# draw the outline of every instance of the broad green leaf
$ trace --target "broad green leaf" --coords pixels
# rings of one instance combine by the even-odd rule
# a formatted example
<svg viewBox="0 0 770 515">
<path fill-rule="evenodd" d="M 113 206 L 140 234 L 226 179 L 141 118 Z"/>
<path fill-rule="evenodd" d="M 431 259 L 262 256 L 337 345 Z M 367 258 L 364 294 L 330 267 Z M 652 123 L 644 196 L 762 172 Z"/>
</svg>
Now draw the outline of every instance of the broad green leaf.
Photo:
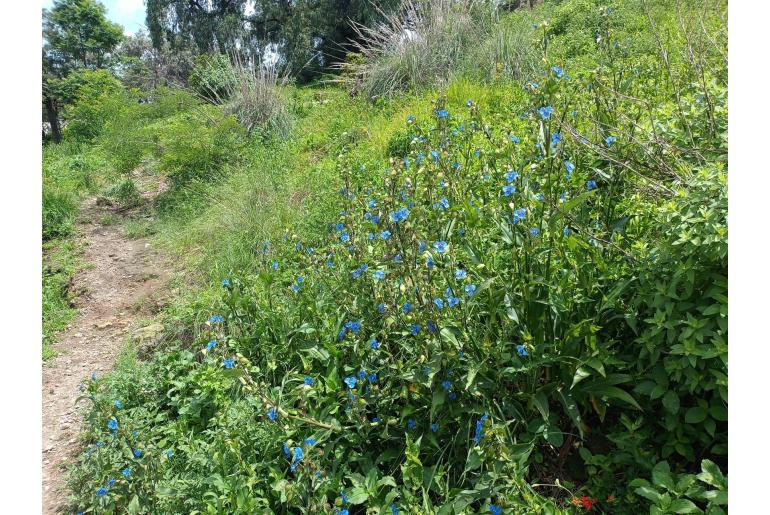
<svg viewBox="0 0 770 515">
<path fill-rule="evenodd" d="M 707 414 L 706 410 L 700 407 L 693 407 L 688 409 L 685 415 L 685 423 L 695 424 L 703 422 L 706 418 Z"/>
<path fill-rule="evenodd" d="M 697 507 L 692 501 L 685 499 L 677 499 L 672 501 L 668 509 L 671 512 L 679 514 L 702 513 L 702 510 Z"/>
</svg>

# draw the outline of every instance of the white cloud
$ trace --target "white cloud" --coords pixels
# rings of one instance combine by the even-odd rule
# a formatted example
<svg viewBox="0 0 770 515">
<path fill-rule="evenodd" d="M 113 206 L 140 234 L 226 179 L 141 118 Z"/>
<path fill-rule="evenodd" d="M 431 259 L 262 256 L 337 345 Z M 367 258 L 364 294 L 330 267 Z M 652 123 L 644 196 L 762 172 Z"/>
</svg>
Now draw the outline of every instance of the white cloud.
<svg viewBox="0 0 770 515">
<path fill-rule="evenodd" d="M 144 11 L 144 0 L 117 0 L 115 3 L 115 9 L 117 12 L 117 14 L 124 15 L 134 15 L 138 11 Z"/>
</svg>

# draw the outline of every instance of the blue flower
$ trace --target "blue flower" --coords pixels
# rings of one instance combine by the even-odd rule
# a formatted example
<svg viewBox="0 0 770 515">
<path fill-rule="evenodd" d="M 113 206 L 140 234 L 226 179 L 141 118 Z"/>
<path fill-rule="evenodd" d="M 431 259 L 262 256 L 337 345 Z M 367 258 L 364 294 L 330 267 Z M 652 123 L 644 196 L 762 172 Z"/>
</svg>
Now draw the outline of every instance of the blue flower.
<svg viewBox="0 0 770 515">
<path fill-rule="evenodd" d="M 443 109 L 436 111 L 436 116 L 439 118 L 447 118 L 449 115 L 448 111 L 444 109 Z"/>
<path fill-rule="evenodd" d="M 209 351 L 213 349 L 218 343 L 219 342 L 215 339 L 213 339 L 207 344 L 207 348 Z"/>
<path fill-rule="evenodd" d="M 116 481 L 113 479 L 109 479 L 107 483 L 109 487 L 115 486 L 114 485 Z"/>
<path fill-rule="evenodd" d="M 234 359 L 232 358 L 226 358 L 223 360 L 223 364 L 226 369 L 232 369 L 234 365 Z"/>
<path fill-rule="evenodd" d="M 393 257 L 393 261 L 396 263 L 401 263 L 402 261 L 402 257 L 400 253 L 398 253 Z"/>
<path fill-rule="evenodd" d="M 531 236 L 536 236 L 538 235 L 540 231 L 539 228 L 535 227 L 533 227 L 529 229 Z"/>
<path fill-rule="evenodd" d="M 505 174 L 505 178 L 508 183 L 510 184 L 512 183 L 519 177 L 519 173 L 515 171 L 510 171 Z"/>
<path fill-rule="evenodd" d="M 523 357 L 526 356 L 530 355 L 529 354 L 524 345 L 518 344 L 520 345 L 516 345 L 516 350 L 519 355 Z"/>
<path fill-rule="evenodd" d="M 309 376 L 305 376 L 304 379 L 304 384 L 308 386 L 313 386 L 314 384 L 314 380 L 313 378 Z"/>
<path fill-rule="evenodd" d="M 590 190 L 588 191 L 595 189 L 597 186 L 596 182 L 593 180 L 589 180 L 586 184 L 587 190 Z"/>
<path fill-rule="evenodd" d="M 514 211 L 513 216 L 513 224 L 517 224 L 520 221 L 525 219 L 526 217 L 526 210 L 523 208 L 519 208 Z"/>
<path fill-rule="evenodd" d="M 296 293 L 298 293 L 300 290 L 300 285 L 298 284 L 296 284 L 292 286 L 292 290 Z"/>
<path fill-rule="evenodd" d="M 272 268 L 277 270 L 279 267 L 279 262 L 277 261 L 273 261 L 272 266 Z"/>
<path fill-rule="evenodd" d="M 391 232 L 387 230 L 384 231 L 380 233 L 380 238 L 383 240 L 387 240 L 390 238 L 391 234 Z"/>
<path fill-rule="evenodd" d="M 380 418 L 376 416 L 371 419 L 372 424 L 373 423 L 377 423 L 380 422 Z"/>
<path fill-rule="evenodd" d="M 91 376 L 91 380 L 94 381 L 98 380 L 97 379 L 97 375 L 96 372 L 92 372 Z"/>
<path fill-rule="evenodd" d="M 442 386 L 444 390 L 449 391 L 451 388 L 451 383 L 449 380 L 446 380 L 442 381 Z"/>
<path fill-rule="evenodd" d="M 167 457 L 168 458 L 172 457 L 173 453 L 173 451 L 169 449 L 165 451 L 165 453 Z"/>
<path fill-rule="evenodd" d="M 429 332 L 434 333 L 437 331 L 437 328 L 433 321 L 429 321 L 428 320 L 427 325 Z"/>
<path fill-rule="evenodd" d="M 409 159 L 408 158 L 404 158 L 403 160 L 403 164 L 405 168 L 409 169 L 411 164 Z"/>
<path fill-rule="evenodd" d="M 545 120 L 549 119 L 553 111 L 553 107 L 551 106 L 546 106 L 542 107 L 537 110 L 540 116 L 543 120 Z"/>
<path fill-rule="evenodd" d="M 488 417 L 486 412 L 476 423 L 475 430 L 474 441 L 477 446 L 483 438 L 483 429 L 484 423 Z"/>
<path fill-rule="evenodd" d="M 449 392 L 448 397 L 450 401 L 454 401 L 456 398 L 456 393 L 454 392 Z"/>
<path fill-rule="evenodd" d="M 439 309 L 443 309 L 444 305 L 443 299 L 437 298 L 433 300 L 433 302 L 436 306 Z"/>
<path fill-rule="evenodd" d="M 408 302 L 404 304 L 402 310 L 405 315 L 409 313 L 412 309 L 412 307 L 413 307 L 411 303 Z"/>
<path fill-rule="evenodd" d="M 407 122 L 411 123 L 414 122 L 415 118 L 413 115 L 409 115 L 407 118 Z"/>
<path fill-rule="evenodd" d="M 563 230 L 563 234 L 564 236 L 568 236 L 570 234 L 570 230 L 569 227 L 565 226 Z"/>
<path fill-rule="evenodd" d="M 415 428 L 417 424 L 415 420 L 413 418 L 411 418 L 407 420 L 407 425 L 409 429 L 413 429 Z"/>
<path fill-rule="evenodd" d="M 535 197 L 537 200 L 542 202 L 544 199 L 544 195 L 542 193 L 538 193 Z"/>
<path fill-rule="evenodd" d="M 230 283 L 229 279 L 226 278 L 222 280 L 222 286 L 225 287 L 226 287 L 230 285 Z"/>
<path fill-rule="evenodd" d="M 143 455 L 143 451 L 140 449 L 134 449 L 133 454 L 135 458 L 141 458 Z"/>
<path fill-rule="evenodd" d="M 370 383 L 376 383 L 377 381 L 377 375 L 375 372 L 371 372 L 373 373 L 369 374 L 368 378 L 367 378 Z"/>
<path fill-rule="evenodd" d="M 419 252 L 424 252 L 426 247 L 426 246 L 425 242 L 421 240 L 418 244 L 418 248 Z"/>
<path fill-rule="evenodd" d="M 317 442 L 316 439 L 311 438 L 307 438 L 303 441 L 308 445 L 310 446 L 314 446 Z"/>
<path fill-rule="evenodd" d="M 365 370 L 359 370 L 358 374 L 357 372 L 357 377 L 361 380 L 363 381 L 366 377 L 366 373 Z"/>
<path fill-rule="evenodd" d="M 282 448 L 283 452 L 287 459 L 288 459 L 292 456 L 291 455 L 290 449 L 287 442 L 284 442 Z"/>
<path fill-rule="evenodd" d="M 216 323 L 220 323 L 224 321 L 224 318 L 220 315 L 213 315 L 209 320 L 209 322 L 213 324 Z"/>
<path fill-rule="evenodd" d="M 406 208 L 402 208 L 392 213 L 391 213 L 390 217 L 393 222 L 396 223 L 406 220 L 409 214 L 409 210 Z"/>
<path fill-rule="evenodd" d="M 448 304 L 450 308 L 454 308 L 455 307 L 460 303 L 460 299 L 457 297 L 456 297 L 453 296 L 448 298 Z"/>
<path fill-rule="evenodd" d="M 122 409 L 122 404 L 120 400 L 115 400 L 114 403 L 115 408 L 118 409 Z"/>
<path fill-rule="evenodd" d="M 380 343 L 375 339 L 372 339 L 371 343 L 370 341 L 370 345 L 371 349 L 375 350 L 379 348 Z"/>
<path fill-rule="evenodd" d="M 469 284 L 464 287 L 465 292 L 468 296 L 472 296 L 475 292 L 477 288 L 475 284 Z"/>
<path fill-rule="evenodd" d="M 107 426 L 109 430 L 116 431 L 118 428 L 118 423 L 117 419 L 113 417 L 108 421 Z"/>
<path fill-rule="evenodd" d="M 386 274 L 382 271 L 379 270 L 374 272 L 374 277 L 376 280 L 380 280 L 384 279 L 385 275 Z"/>
<path fill-rule="evenodd" d="M 444 210 L 448 209 L 450 206 L 448 199 L 444 196 L 438 203 L 434 204 L 434 207 L 438 207 L 439 209 Z"/>
<path fill-rule="evenodd" d="M 516 136 L 511 136 L 510 139 L 513 143 L 518 144 L 520 141 L 520 139 Z"/>
<path fill-rule="evenodd" d="M 267 415 L 269 419 L 269 420 L 274 421 L 278 418 L 278 414 L 277 410 L 273 407 L 272 407 L 267 410 Z"/>
<path fill-rule="evenodd" d="M 345 384 L 351 389 L 355 388 L 357 381 L 356 377 L 354 376 L 349 376 L 344 379 Z"/>
<path fill-rule="evenodd" d="M 575 168 L 575 166 L 572 162 L 568 161 L 565 161 L 564 163 L 566 171 L 566 176 L 567 180 L 571 180 L 571 175 Z"/>
<path fill-rule="evenodd" d="M 431 256 L 428 256 L 426 259 L 426 264 L 427 268 L 431 269 L 434 265 L 434 261 Z"/>
<path fill-rule="evenodd" d="M 412 324 L 410 327 L 410 332 L 412 336 L 417 336 L 421 329 L 421 326 L 417 324 Z"/>
<path fill-rule="evenodd" d="M 433 150 L 431 150 L 430 153 L 434 160 L 438 162 L 440 158 L 439 154 L 437 151 Z"/>
<path fill-rule="evenodd" d="M 557 147 L 561 140 L 561 134 L 558 132 L 554 132 L 551 136 L 551 145 L 555 147 L 556 145 Z"/>
<path fill-rule="evenodd" d="M 100 497 L 101 497 L 107 494 L 108 492 L 108 490 L 106 488 L 102 487 L 96 491 L 96 495 Z"/>
<path fill-rule="evenodd" d="M 376 203 L 375 201 L 370 199 L 367 204 L 369 209 L 373 209 L 376 207 Z"/>
<path fill-rule="evenodd" d="M 377 310 L 382 314 L 384 314 L 386 310 L 384 303 L 381 303 L 377 305 Z"/>
<path fill-rule="evenodd" d="M 342 232 L 340 236 L 341 241 L 346 242 L 350 241 L 350 237 L 348 233 L 346 232 Z"/>
<path fill-rule="evenodd" d="M 446 252 L 448 247 L 448 246 L 447 242 L 441 240 L 433 243 L 433 246 L 436 251 L 441 254 Z"/>
<path fill-rule="evenodd" d="M 562 78 L 562 77 L 564 73 L 563 68 L 560 66 L 554 66 L 551 68 L 557 78 Z"/>
<path fill-rule="evenodd" d="M 496 505 L 490 503 L 489 510 L 492 514 L 493 515 L 501 515 L 502 512 L 502 508 Z"/>
<path fill-rule="evenodd" d="M 130 477 L 131 475 L 131 468 L 127 467 L 122 470 L 122 475 L 125 477 Z"/>
<path fill-rule="evenodd" d="M 296 469 L 297 465 L 301 462 L 304 457 L 304 454 L 301 448 L 302 447 L 295 447 L 293 451 L 293 461 L 290 469 L 293 473 Z"/>
<path fill-rule="evenodd" d="M 360 321 L 350 321 L 345 324 L 345 328 L 357 334 L 360 330 L 361 329 L 361 325 Z"/>
<path fill-rule="evenodd" d="M 516 192 L 516 187 L 512 185 L 506 185 L 502 187 L 502 192 L 505 197 L 509 197 L 514 193 Z"/>
<path fill-rule="evenodd" d="M 473 103 L 472 99 L 468 99 L 466 102 L 466 106 L 469 107 L 470 107 L 474 104 Z"/>
<path fill-rule="evenodd" d="M 605 144 L 609 147 L 616 141 L 616 137 L 614 136 L 607 136 L 605 139 Z"/>
</svg>

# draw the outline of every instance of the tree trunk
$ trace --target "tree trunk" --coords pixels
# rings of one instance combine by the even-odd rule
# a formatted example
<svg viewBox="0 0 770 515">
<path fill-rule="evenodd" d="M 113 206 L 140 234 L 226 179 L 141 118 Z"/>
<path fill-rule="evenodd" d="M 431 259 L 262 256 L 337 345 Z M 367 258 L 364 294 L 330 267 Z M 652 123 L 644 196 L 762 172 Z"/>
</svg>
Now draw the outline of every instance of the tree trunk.
<svg viewBox="0 0 770 515">
<path fill-rule="evenodd" d="M 61 133 L 58 116 L 58 108 L 55 99 L 46 96 L 45 101 L 46 115 L 51 127 L 51 134 L 53 142 L 57 144 L 61 142 Z"/>
</svg>

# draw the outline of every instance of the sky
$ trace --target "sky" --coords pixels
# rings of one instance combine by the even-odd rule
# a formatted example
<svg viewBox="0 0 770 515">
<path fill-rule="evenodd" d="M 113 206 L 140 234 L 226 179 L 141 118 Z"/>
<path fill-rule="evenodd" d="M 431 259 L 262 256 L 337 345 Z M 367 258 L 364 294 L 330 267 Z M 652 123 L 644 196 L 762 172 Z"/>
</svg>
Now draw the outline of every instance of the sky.
<svg viewBox="0 0 770 515">
<path fill-rule="evenodd" d="M 112 21 L 119 24 L 123 27 L 125 34 L 133 34 L 145 26 L 145 11 L 144 0 L 100 0 L 105 6 L 107 10 L 107 18 Z M 50 8 L 54 4 L 53 0 L 43 0 L 43 8 Z"/>
</svg>

